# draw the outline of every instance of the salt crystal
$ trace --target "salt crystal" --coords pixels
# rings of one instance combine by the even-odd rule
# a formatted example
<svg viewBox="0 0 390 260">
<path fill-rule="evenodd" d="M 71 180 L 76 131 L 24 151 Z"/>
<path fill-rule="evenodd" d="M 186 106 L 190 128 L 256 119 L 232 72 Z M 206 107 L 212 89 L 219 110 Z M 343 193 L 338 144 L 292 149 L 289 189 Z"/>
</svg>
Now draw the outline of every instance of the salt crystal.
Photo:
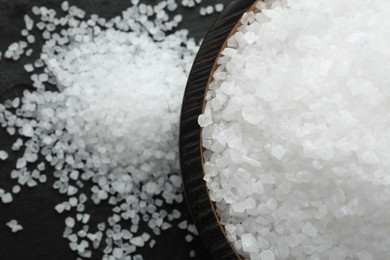
<svg viewBox="0 0 390 260">
<path fill-rule="evenodd" d="M 4 151 L 0 150 L 0 160 L 4 160 L 3 161 L 7 159 L 8 157 L 8 153 Z"/>
<path fill-rule="evenodd" d="M 189 243 L 193 240 L 193 236 L 189 234 L 185 236 L 185 240 Z"/>
<path fill-rule="evenodd" d="M 55 206 L 55 210 L 59 213 L 61 214 L 63 212 L 65 208 L 63 204 L 57 204 L 59 205 Z"/>
<path fill-rule="evenodd" d="M 65 220 L 65 223 L 67 227 L 73 228 L 75 224 L 75 220 L 73 218 L 69 217 L 68 216 Z"/>
<path fill-rule="evenodd" d="M 143 247 L 144 245 L 144 240 L 140 237 L 135 237 L 131 239 L 130 240 L 131 244 L 132 244 L 138 247 Z"/>
<path fill-rule="evenodd" d="M 263 260 L 275 260 L 275 256 L 273 252 L 270 250 L 265 250 L 261 252 L 260 255 L 260 259 Z"/>
<path fill-rule="evenodd" d="M 21 231 L 19 230 L 23 230 L 23 227 L 17 222 L 18 221 L 13 219 L 6 223 L 6 224 L 11 230 L 11 231 L 15 233 L 16 232 Z"/>
<path fill-rule="evenodd" d="M 1 198 L 1 199 L 4 204 L 8 204 L 12 202 L 13 200 L 12 194 L 10 193 L 6 193 L 2 195 Z"/>
<path fill-rule="evenodd" d="M 215 7 L 215 11 L 219 13 L 222 12 L 224 8 L 224 4 L 220 3 L 216 3 L 214 7 Z"/>
<path fill-rule="evenodd" d="M 25 15 L 24 18 L 25 23 L 26 27 L 27 30 L 31 31 L 33 27 L 34 23 L 32 19 L 27 15 Z"/>
<path fill-rule="evenodd" d="M 255 237 L 250 233 L 246 233 L 246 234 L 241 235 L 241 238 L 243 249 L 246 252 L 257 252 L 258 250 L 257 242 Z"/>
<path fill-rule="evenodd" d="M 273 148 L 272 149 L 271 154 L 276 158 L 279 160 L 281 160 L 284 156 L 286 152 L 286 151 L 283 146 L 279 145 L 278 145 Z"/>
<path fill-rule="evenodd" d="M 309 223 L 305 223 L 302 229 L 303 232 L 309 236 L 313 236 L 312 237 L 317 235 L 317 230 L 313 225 Z"/>
</svg>

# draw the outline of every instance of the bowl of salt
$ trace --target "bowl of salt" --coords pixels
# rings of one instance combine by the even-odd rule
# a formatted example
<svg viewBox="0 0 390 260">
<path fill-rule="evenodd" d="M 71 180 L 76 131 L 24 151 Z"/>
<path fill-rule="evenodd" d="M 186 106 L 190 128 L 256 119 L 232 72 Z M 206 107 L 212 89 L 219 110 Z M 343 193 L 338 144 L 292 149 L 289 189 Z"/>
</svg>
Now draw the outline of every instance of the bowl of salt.
<svg viewBox="0 0 390 260">
<path fill-rule="evenodd" d="M 280 0 L 246 1 L 233 1 L 211 28 L 200 49 L 189 78 L 183 102 L 180 138 L 181 166 L 187 200 L 195 222 L 206 247 L 215 259 L 249 259 L 256 260 L 293 259 L 356 259 L 362 260 L 387 259 L 390 254 L 390 175 L 390 113 L 390 50 L 390 34 L 388 30 L 390 23 L 390 2 L 383 0 L 374 1 L 368 0 L 304 0 L 298 1 Z"/>
<path fill-rule="evenodd" d="M 180 137 L 180 146 L 181 166 L 187 201 L 193 218 L 199 231 L 205 246 L 211 254 L 214 259 L 242 259 L 227 238 L 223 225 L 222 226 L 216 211 L 215 205 L 210 199 L 206 184 L 203 179 L 204 175 L 203 164 L 204 166 L 203 153 L 204 150 L 200 142 L 201 134 L 201 129 L 198 123 L 198 116 L 202 113 L 205 103 L 205 95 L 207 87 L 212 79 L 212 75 L 218 66 L 217 61 L 221 51 L 226 47 L 228 38 L 234 33 L 241 24 L 240 19 L 244 13 L 255 8 L 255 0 L 235 0 L 230 3 L 211 28 L 204 40 L 193 66 L 187 85 L 182 107 Z"/>
</svg>

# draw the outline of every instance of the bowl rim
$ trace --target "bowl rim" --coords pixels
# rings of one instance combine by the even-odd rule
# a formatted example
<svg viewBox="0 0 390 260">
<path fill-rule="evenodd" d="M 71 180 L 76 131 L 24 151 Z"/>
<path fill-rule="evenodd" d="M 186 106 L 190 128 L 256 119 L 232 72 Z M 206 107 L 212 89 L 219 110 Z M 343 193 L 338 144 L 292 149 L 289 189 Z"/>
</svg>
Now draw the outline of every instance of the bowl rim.
<svg viewBox="0 0 390 260">
<path fill-rule="evenodd" d="M 234 0 L 227 5 L 219 17 L 210 28 L 201 46 L 193 64 L 186 87 L 183 99 L 180 122 L 180 136 L 179 141 L 181 174 L 182 174 L 186 200 L 192 217 L 201 237 L 204 245 L 214 259 L 243 259 L 226 236 L 225 230 L 216 211 L 215 203 L 211 201 L 206 183 L 203 179 L 204 175 L 203 162 L 203 153 L 204 149 L 202 145 L 201 129 L 198 123 L 198 116 L 204 111 L 205 99 L 209 84 L 211 82 L 213 73 L 218 67 L 217 60 L 220 56 L 222 50 L 227 46 L 227 41 L 236 31 L 241 24 L 241 18 L 243 14 L 249 10 L 253 9 L 259 0 Z"/>
</svg>

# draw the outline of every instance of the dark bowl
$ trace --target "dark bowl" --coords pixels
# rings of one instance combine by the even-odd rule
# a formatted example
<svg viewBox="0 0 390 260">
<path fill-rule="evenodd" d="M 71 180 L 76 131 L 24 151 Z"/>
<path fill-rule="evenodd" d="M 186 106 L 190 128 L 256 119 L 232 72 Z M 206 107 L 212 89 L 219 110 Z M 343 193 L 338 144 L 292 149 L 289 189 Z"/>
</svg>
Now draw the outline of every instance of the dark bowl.
<svg viewBox="0 0 390 260">
<path fill-rule="evenodd" d="M 180 131 L 180 156 L 181 170 L 183 178 L 186 198 L 194 221 L 206 248 L 215 260 L 227 259 L 244 259 L 236 251 L 231 243 L 227 239 L 224 228 L 220 223 L 219 218 L 216 212 L 216 206 L 210 199 L 206 184 L 203 179 L 204 175 L 203 164 L 203 149 L 201 139 L 201 129 L 198 123 L 198 117 L 203 111 L 205 100 L 205 96 L 211 76 L 217 67 L 216 61 L 225 45 L 227 40 L 231 34 L 235 32 L 238 26 L 241 25 L 240 20 L 242 16 L 248 9 L 253 8 L 257 0 L 233 0 L 226 8 L 211 28 L 206 36 L 195 60 L 189 77 L 184 96 L 181 114 Z"/>
</svg>

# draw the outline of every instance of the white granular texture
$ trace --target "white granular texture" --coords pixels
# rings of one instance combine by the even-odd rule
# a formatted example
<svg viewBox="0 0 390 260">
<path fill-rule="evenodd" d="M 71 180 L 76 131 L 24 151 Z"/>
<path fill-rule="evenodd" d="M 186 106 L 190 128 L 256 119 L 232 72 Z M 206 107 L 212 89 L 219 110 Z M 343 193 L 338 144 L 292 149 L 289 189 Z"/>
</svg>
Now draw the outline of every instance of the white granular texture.
<svg viewBox="0 0 390 260">
<path fill-rule="evenodd" d="M 204 114 L 199 117 L 205 150 L 205 179 L 228 237 L 240 254 L 250 259 L 388 259 L 390 252 L 390 151 L 390 73 L 390 2 L 382 0 L 375 1 L 363 0 L 352 1 L 326 0 L 277 0 L 257 3 L 257 8 L 263 11 L 246 13 L 241 20 L 243 24 L 230 39 L 219 60 L 219 66 L 209 87 Z"/>
<path fill-rule="evenodd" d="M 83 10 L 64 2 L 60 6 L 67 16 L 57 17 L 54 10 L 43 7 L 33 7 L 32 12 L 42 20 L 36 23 L 28 16 L 24 16 L 28 31 L 35 25 L 41 31 L 44 42 L 39 59 L 32 64 L 26 64 L 24 68 L 31 76 L 36 91 L 25 91 L 23 97 L 0 105 L 0 123 L 11 134 L 17 133 L 25 138 L 25 142 L 18 138 L 11 149 L 17 151 L 24 145 L 24 155 L 18 159 L 10 178 L 17 180 L 18 185 L 32 187 L 47 181 L 44 163 L 38 160 L 39 154 L 55 169 L 53 174 L 57 179 L 52 186 L 62 194 L 68 194 L 68 199 L 57 204 L 54 210 L 60 214 L 66 214 L 64 237 L 69 240 L 69 247 L 84 258 L 92 258 L 95 250 L 102 250 L 104 259 L 143 259 L 141 255 L 135 255 L 138 247 L 143 247 L 152 235 L 158 235 L 172 226 L 170 222 L 181 217 L 180 211 L 167 212 L 164 205 L 183 203 L 182 182 L 179 174 L 178 157 L 178 124 L 182 97 L 188 74 L 198 47 L 194 40 L 187 37 L 188 30 L 171 31 L 176 29 L 182 18 L 179 14 L 169 18 L 167 11 L 174 11 L 177 5 L 175 1 L 161 1 L 153 6 L 132 1 L 133 6 L 122 12 L 122 16 L 107 20 L 94 15 L 88 18 Z M 112 215 L 96 227 L 90 227 L 89 222 L 92 216 L 83 212 L 88 211 L 88 201 L 98 204 L 103 203 L 112 207 Z M 25 45 L 17 42 L 8 47 L 6 58 L 15 60 L 21 57 Z M 11 203 L 12 195 L 3 191 L 1 197 L 3 203 Z M 145 222 L 149 233 L 139 234 L 139 224 Z M 56 85 L 58 91 L 50 91 L 47 87 L 48 83 Z M 0 159 L 7 159 L 7 153 L 0 151 Z M 191 227 L 187 232 L 196 233 Z M 85 191 L 86 187 L 91 187 L 90 191 Z M 149 242 L 151 248 L 155 242 Z"/>
</svg>

